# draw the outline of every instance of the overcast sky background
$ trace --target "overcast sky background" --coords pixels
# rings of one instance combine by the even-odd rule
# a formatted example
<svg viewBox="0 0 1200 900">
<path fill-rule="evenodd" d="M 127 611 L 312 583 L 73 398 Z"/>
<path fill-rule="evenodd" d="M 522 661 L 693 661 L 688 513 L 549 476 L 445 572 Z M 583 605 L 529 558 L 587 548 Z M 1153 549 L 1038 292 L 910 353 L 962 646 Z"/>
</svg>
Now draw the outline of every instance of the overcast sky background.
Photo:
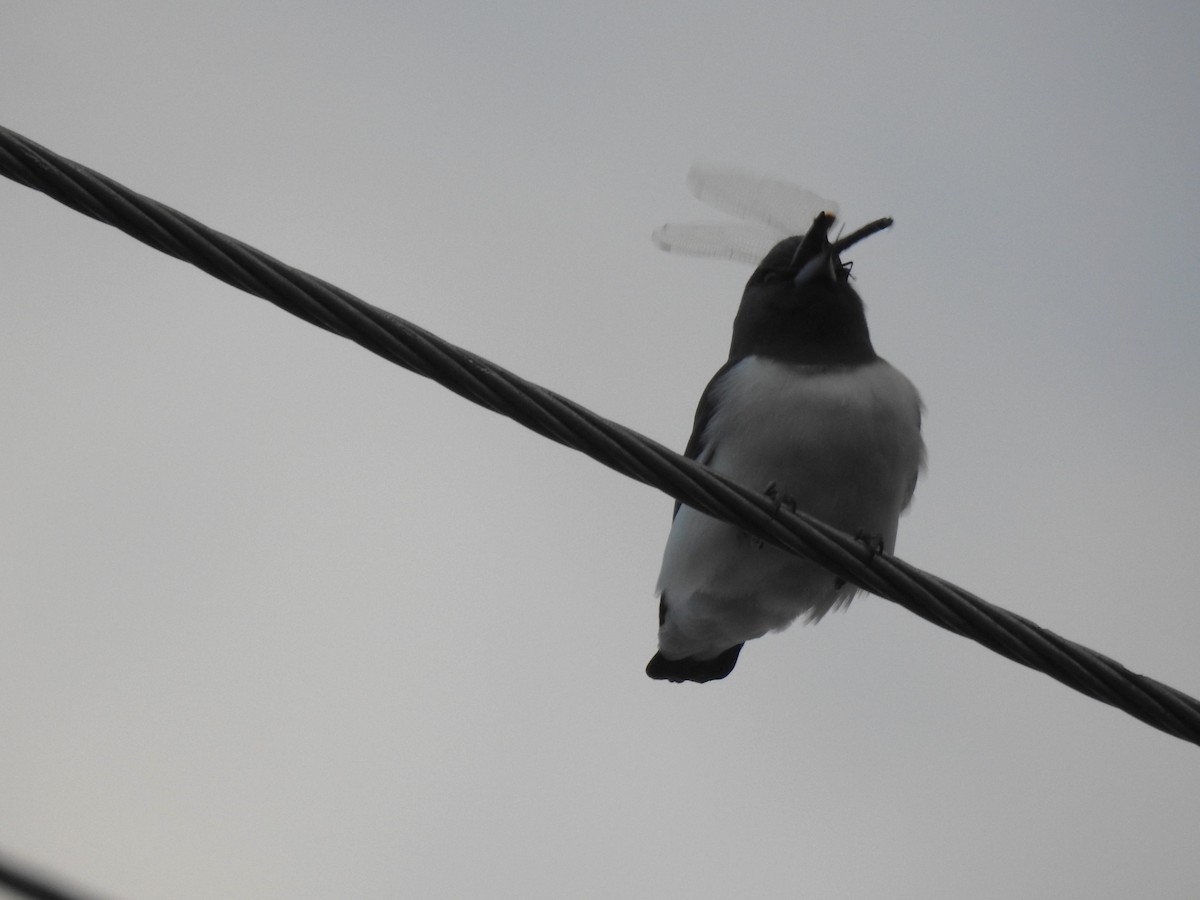
<svg viewBox="0 0 1200 900">
<path fill-rule="evenodd" d="M 642 672 L 656 641 L 655 582 L 672 501 L 19 185 L 0 181 L 5 328 L 0 329 L 0 717 L 0 848 L 115 898 L 505 897 L 1193 898 L 1200 879 L 1200 750 L 870 596 L 822 622 L 751 643 L 729 680 L 702 686 L 653 683 Z M 683 184 L 697 157 L 785 177 L 838 201 L 849 227 L 889 214 L 897 225 L 852 251 L 877 350 L 913 379 L 925 398 L 929 466 L 897 541 L 901 557 L 1188 693 L 1200 694 L 1200 368 L 1194 348 L 1200 336 L 1200 7 L 1193 3 L 606 3 L 35 3 L 0 8 L 0 123 L 667 444 L 682 449 L 701 388 L 723 360 L 747 266 L 663 255 L 648 238 L 660 222 L 709 217 Z"/>
</svg>

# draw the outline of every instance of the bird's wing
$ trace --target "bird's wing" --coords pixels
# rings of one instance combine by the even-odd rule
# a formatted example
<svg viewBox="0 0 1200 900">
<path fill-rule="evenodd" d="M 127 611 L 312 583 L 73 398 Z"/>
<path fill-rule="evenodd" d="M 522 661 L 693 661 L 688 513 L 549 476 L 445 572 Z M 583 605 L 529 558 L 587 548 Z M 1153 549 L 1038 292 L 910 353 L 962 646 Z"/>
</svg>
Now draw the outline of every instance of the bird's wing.
<svg viewBox="0 0 1200 900">
<path fill-rule="evenodd" d="M 715 446 L 710 442 L 705 442 L 705 434 L 710 419 L 715 409 L 715 390 L 717 385 L 724 376 L 738 361 L 731 359 L 722 366 L 706 385 L 698 404 L 694 419 L 693 429 L 684 453 L 686 457 L 707 465 L 715 451 Z M 675 505 L 672 518 L 677 515 L 682 504 L 678 500 Z"/>
<path fill-rule="evenodd" d="M 918 479 L 926 464 L 924 443 L 922 443 L 917 465 L 913 471 L 906 489 L 906 493 L 903 503 L 902 510 L 907 508 L 911 502 Z M 920 434 L 923 420 L 924 405 L 918 396 L 916 403 L 915 416 L 918 435 Z"/>
</svg>

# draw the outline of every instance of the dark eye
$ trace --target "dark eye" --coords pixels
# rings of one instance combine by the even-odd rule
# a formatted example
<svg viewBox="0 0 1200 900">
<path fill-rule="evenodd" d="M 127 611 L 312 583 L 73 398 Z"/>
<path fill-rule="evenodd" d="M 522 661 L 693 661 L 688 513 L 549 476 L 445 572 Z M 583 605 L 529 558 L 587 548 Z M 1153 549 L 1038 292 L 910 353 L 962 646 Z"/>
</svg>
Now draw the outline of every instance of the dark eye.
<svg viewBox="0 0 1200 900">
<path fill-rule="evenodd" d="M 761 280 L 761 283 L 765 285 L 773 283 L 782 278 L 784 273 L 779 270 L 768 270 L 763 273 Z"/>
</svg>

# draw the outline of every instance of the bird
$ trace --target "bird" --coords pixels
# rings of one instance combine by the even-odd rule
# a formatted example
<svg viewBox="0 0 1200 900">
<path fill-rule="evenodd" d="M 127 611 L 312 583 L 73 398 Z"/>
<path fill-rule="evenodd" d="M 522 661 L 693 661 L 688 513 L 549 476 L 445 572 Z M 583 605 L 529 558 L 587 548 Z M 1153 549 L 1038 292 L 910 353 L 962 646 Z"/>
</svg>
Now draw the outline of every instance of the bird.
<svg viewBox="0 0 1200 900">
<path fill-rule="evenodd" d="M 806 232 L 783 238 L 768 251 L 748 280 L 734 322 L 728 359 L 710 380 L 699 401 L 685 455 L 748 488 L 755 489 L 889 553 L 894 550 L 899 516 L 909 505 L 926 456 L 920 425 L 924 406 L 913 383 L 874 351 L 862 301 L 839 254 L 860 238 L 891 223 L 883 219 L 831 244 L 829 233 L 836 216 L 821 211 Z M 659 604 L 658 650 L 645 668 L 650 678 L 678 683 L 718 681 L 731 673 L 746 642 L 786 628 L 799 617 L 814 623 L 831 610 L 846 606 L 859 590 L 813 562 L 768 545 L 738 527 L 676 502 L 657 585 Z"/>
</svg>

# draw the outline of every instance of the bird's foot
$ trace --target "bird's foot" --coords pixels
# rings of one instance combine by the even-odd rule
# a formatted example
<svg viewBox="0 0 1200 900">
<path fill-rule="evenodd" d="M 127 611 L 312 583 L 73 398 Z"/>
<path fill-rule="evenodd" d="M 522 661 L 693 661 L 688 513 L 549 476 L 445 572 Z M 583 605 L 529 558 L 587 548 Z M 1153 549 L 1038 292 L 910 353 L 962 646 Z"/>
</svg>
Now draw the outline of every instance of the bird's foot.
<svg viewBox="0 0 1200 900">
<path fill-rule="evenodd" d="M 882 535 L 875 533 L 868 533 L 861 529 L 856 530 L 855 539 L 864 545 L 870 552 L 871 556 L 875 556 L 884 552 L 884 545 Z"/>
<path fill-rule="evenodd" d="M 859 528 L 855 534 L 855 539 L 864 545 L 872 557 L 884 552 L 884 546 L 882 536 L 876 533 L 868 533 L 863 529 Z M 841 590 L 847 583 L 845 579 L 836 576 L 834 584 L 836 590 Z"/>
<path fill-rule="evenodd" d="M 778 512 L 781 508 L 785 508 L 792 513 L 796 513 L 796 502 L 792 496 L 779 490 L 777 483 L 775 481 L 771 481 L 764 490 L 765 496 L 773 502 L 776 512 Z"/>
<path fill-rule="evenodd" d="M 796 504 L 794 498 L 779 490 L 777 483 L 773 479 L 764 490 L 764 494 L 774 505 L 775 513 L 782 508 L 787 508 L 791 513 L 796 513 Z M 756 548 L 761 549 L 765 547 L 765 543 L 761 538 L 754 537 L 750 538 Z"/>
</svg>

